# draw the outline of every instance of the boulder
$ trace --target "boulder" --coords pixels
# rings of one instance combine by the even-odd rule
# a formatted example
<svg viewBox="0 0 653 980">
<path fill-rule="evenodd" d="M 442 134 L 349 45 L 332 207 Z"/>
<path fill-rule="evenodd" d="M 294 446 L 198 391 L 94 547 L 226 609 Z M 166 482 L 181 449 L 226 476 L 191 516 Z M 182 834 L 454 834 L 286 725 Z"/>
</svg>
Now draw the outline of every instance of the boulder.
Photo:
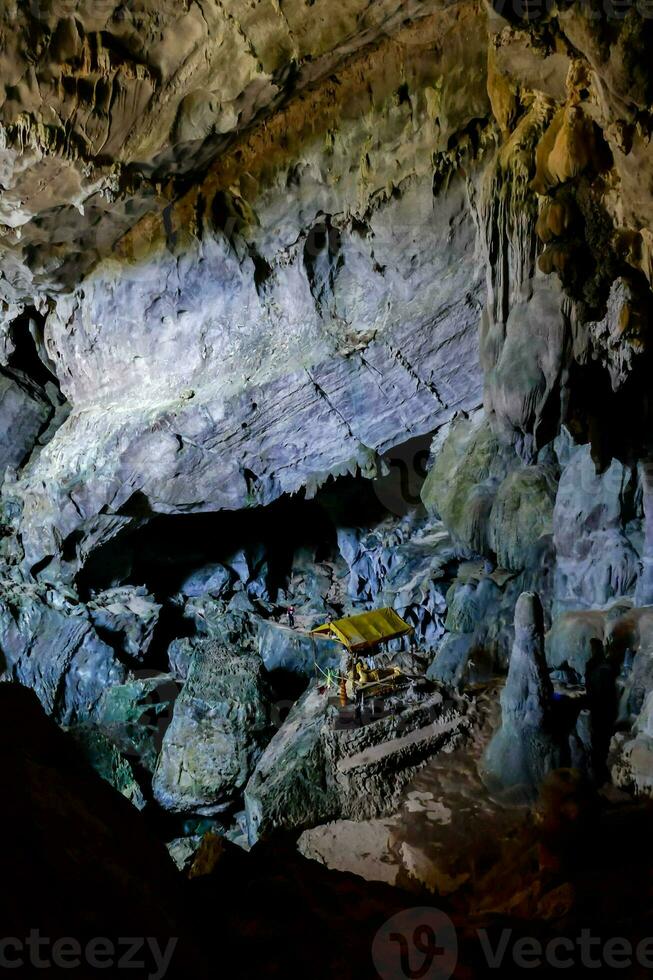
<svg viewBox="0 0 653 980">
<path fill-rule="evenodd" d="M 125 683 L 112 686 L 105 691 L 97 711 L 97 723 L 99 728 L 124 755 L 149 772 L 153 772 L 161 749 L 165 732 L 172 719 L 174 704 L 179 692 L 179 684 L 171 674 L 142 670 L 135 674 L 130 674 Z"/>
<path fill-rule="evenodd" d="M 338 812 L 346 819 L 364 820 L 385 816 L 396 811 L 406 788 L 421 768 L 440 753 L 448 753 L 465 742 L 470 733 L 473 714 L 469 700 L 437 688 L 424 690 L 419 694 L 407 694 L 397 700 L 394 713 L 359 728 L 349 730 L 329 725 L 325 726 L 322 737 L 326 756 L 327 778 L 334 781 L 338 799 Z"/>
<path fill-rule="evenodd" d="M 334 724 L 337 712 L 325 694 L 312 685 L 293 708 L 260 759 L 245 791 L 248 832 L 250 843 L 279 830 L 302 830 L 339 818 L 359 820 L 371 819 L 390 814 L 398 805 L 405 787 L 425 763 L 440 751 L 449 751 L 467 737 L 469 729 L 469 704 L 463 699 L 445 696 L 439 691 L 426 691 L 397 705 L 397 711 L 361 727 L 344 728 Z"/>
<path fill-rule="evenodd" d="M 85 759 L 98 775 L 129 800 L 138 810 L 145 809 L 146 801 L 129 760 L 123 756 L 115 744 L 97 728 L 85 725 L 68 729 L 69 733 L 76 743 Z"/>
<path fill-rule="evenodd" d="M 204 566 L 190 574 L 182 583 L 180 590 L 181 594 L 189 598 L 209 594 L 217 598 L 221 596 L 227 591 L 233 580 L 234 574 L 232 570 L 219 563 L 213 563 Z"/>
<path fill-rule="evenodd" d="M 143 587 L 122 586 L 95 595 L 88 603 L 89 616 L 99 635 L 129 658 L 142 662 L 147 656 L 159 618 L 161 606 Z"/>
<path fill-rule="evenodd" d="M 275 735 L 259 760 L 245 790 L 245 800 L 249 838 L 251 843 L 277 829 L 299 829 L 325 822 L 338 816 L 338 798 L 333 782 L 328 776 L 322 736 L 324 727 L 335 714 L 335 709 L 330 708 L 327 697 L 315 687 L 310 687 L 291 710 L 284 724 Z"/>
<path fill-rule="evenodd" d="M 426 675 L 429 679 L 437 681 L 453 688 L 460 687 L 469 680 L 468 666 L 475 644 L 473 633 L 450 633 L 445 636 L 434 659 L 427 670 Z"/>
<path fill-rule="evenodd" d="M 259 654 L 267 671 L 281 670 L 312 679 L 323 674 L 330 669 L 339 669 L 344 647 L 337 641 L 289 628 L 269 620 L 259 619 L 258 628 Z"/>
<path fill-rule="evenodd" d="M 0 647 L 5 677 L 34 689 L 46 711 L 61 723 L 67 725 L 96 716 L 100 700 L 106 688 L 124 681 L 126 670 L 116 658 L 113 649 L 98 636 L 85 607 L 68 594 L 43 586 L 5 582 L 0 588 Z"/>
<path fill-rule="evenodd" d="M 241 652 L 209 639 L 196 646 L 184 688 L 175 703 L 172 720 L 165 733 L 153 780 L 153 789 L 156 800 L 166 809 L 210 816 L 226 809 L 242 791 L 270 734 L 270 717 L 268 695 L 260 656 L 248 651 Z"/>
<path fill-rule="evenodd" d="M 190 634 L 173 640 L 168 648 L 168 659 L 171 672 L 180 680 L 186 679 L 195 650 L 201 647 L 208 638 L 219 641 L 226 646 L 232 646 L 236 649 L 256 649 L 258 621 L 252 614 L 255 610 L 242 589 L 234 595 L 234 599 L 243 598 L 245 609 L 239 608 L 239 603 L 232 601 L 228 603 L 208 593 L 189 598 L 181 607 L 183 611 L 183 619 L 187 622 L 186 632 Z"/>
</svg>

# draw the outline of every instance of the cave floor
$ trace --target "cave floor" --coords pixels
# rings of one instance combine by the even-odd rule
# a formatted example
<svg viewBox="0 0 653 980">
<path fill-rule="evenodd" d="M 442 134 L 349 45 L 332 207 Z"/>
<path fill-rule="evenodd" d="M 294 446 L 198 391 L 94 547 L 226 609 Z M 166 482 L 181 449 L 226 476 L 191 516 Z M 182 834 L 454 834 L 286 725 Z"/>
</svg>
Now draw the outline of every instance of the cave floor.
<svg viewBox="0 0 653 980">
<path fill-rule="evenodd" d="M 382 881 L 416 891 L 426 890 L 447 896 L 467 884 L 473 885 L 475 878 L 497 859 L 506 843 L 511 840 L 523 825 L 528 813 L 526 808 L 501 805 L 488 794 L 478 773 L 478 762 L 499 721 L 497 683 L 478 687 L 473 694 L 477 722 L 464 746 L 436 755 L 418 773 L 405 790 L 400 806 L 390 816 L 366 821 L 339 820 L 305 831 L 298 842 L 301 853 L 334 869 L 353 872 L 369 880 Z"/>
</svg>

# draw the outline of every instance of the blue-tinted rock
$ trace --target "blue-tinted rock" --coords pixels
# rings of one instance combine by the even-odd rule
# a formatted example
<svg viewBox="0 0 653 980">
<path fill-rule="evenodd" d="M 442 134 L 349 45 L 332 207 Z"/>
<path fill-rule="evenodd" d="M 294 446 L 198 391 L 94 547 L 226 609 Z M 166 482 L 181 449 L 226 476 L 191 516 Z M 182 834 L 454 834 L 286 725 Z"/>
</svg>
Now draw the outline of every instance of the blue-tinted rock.
<svg viewBox="0 0 653 980">
<path fill-rule="evenodd" d="M 467 677 L 468 662 L 474 643 L 474 633 L 453 633 L 445 636 L 433 661 L 427 671 L 427 677 L 453 687 L 459 687 Z"/>
<path fill-rule="evenodd" d="M 6 583 L 0 591 L 0 648 L 6 676 L 34 689 L 47 712 L 66 725 L 94 717 L 105 688 L 124 681 L 126 671 L 116 658 L 113 649 L 100 639 L 83 605 L 72 602 L 61 593 L 39 586 Z"/>
<path fill-rule="evenodd" d="M 88 726 L 79 726 L 68 729 L 87 761 L 98 774 L 115 789 L 129 800 L 137 809 L 142 810 L 146 805 L 146 800 L 136 778 L 130 762 L 110 739 L 97 728 Z"/>
<path fill-rule="evenodd" d="M 180 592 L 187 597 L 194 597 L 209 593 L 218 598 L 225 593 L 232 581 L 233 577 L 232 572 L 220 563 L 214 563 L 205 566 L 188 576 L 181 585 Z"/>
<path fill-rule="evenodd" d="M 242 791 L 271 732 L 269 697 L 260 656 L 246 650 L 238 651 L 207 638 L 195 647 L 185 686 L 175 703 L 172 721 L 165 733 L 153 780 L 154 795 L 161 806 L 174 811 L 213 815 L 227 809 Z"/>
<path fill-rule="evenodd" d="M 258 632 L 259 642 L 259 652 L 265 668 L 269 671 L 282 670 L 308 678 L 319 676 L 330 669 L 335 670 L 339 668 L 344 648 L 338 641 L 316 636 L 269 621 L 259 620 Z"/>
<path fill-rule="evenodd" d="M 87 605 L 90 617 L 98 633 L 115 647 L 119 649 L 129 658 L 139 661 L 146 659 L 159 618 L 161 607 L 145 589 L 126 586 L 109 590 L 95 595 Z"/>
<path fill-rule="evenodd" d="M 135 677 L 132 673 L 125 683 L 112 686 L 105 691 L 97 711 L 97 724 L 102 731 L 125 757 L 150 772 L 154 770 L 166 730 L 172 718 L 174 706 L 181 685 L 170 674 L 141 670 Z"/>
<path fill-rule="evenodd" d="M 515 637 L 506 684 L 501 695 L 502 721 L 483 758 L 483 770 L 489 786 L 500 793 L 508 793 L 512 799 L 525 801 L 535 799 L 541 782 L 547 773 L 561 765 L 563 753 L 554 731 L 553 716 L 553 690 L 545 661 L 543 612 L 539 598 L 534 593 L 523 593 L 518 600 L 515 612 Z"/>
</svg>

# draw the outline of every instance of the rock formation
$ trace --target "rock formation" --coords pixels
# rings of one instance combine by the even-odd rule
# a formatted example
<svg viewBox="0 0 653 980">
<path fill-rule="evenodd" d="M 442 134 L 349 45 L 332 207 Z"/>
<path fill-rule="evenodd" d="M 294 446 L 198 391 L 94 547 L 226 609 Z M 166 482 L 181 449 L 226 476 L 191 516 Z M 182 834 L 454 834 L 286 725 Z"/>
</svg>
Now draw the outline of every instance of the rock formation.
<svg viewBox="0 0 653 980">
<path fill-rule="evenodd" d="M 154 796 L 164 807 L 210 815 L 225 808 L 244 787 L 258 757 L 270 723 L 261 661 L 258 657 L 245 651 L 238 653 L 219 647 L 215 642 L 207 641 L 195 649 L 181 696 L 175 701 L 173 715 L 164 737 L 153 780 Z"/>
<path fill-rule="evenodd" d="M 553 714 L 553 691 L 546 665 L 544 653 L 544 630 L 542 609 L 538 597 L 531 593 L 523 593 L 519 598 L 515 611 L 515 635 L 506 684 L 501 696 L 502 719 L 500 727 L 489 746 L 484 759 L 484 767 L 489 781 L 496 784 L 499 789 L 512 791 L 516 798 L 534 798 L 546 774 L 559 767 L 563 760 L 555 730 Z"/>
<path fill-rule="evenodd" d="M 392 715 L 351 731 L 333 729 L 334 709 L 319 690 L 310 689 L 292 709 L 285 723 L 273 738 L 260 759 L 245 790 L 249 840 L 253 842 L 279 830 L 301 830 L 339 817 L 361 820 L 383 816 L 394 810 L 406 785 L 429 757 L 441 751 L 449 751 L 465 737 L 471 726 L 470 705 L 461 699 L 449 699 L 437 692 L 400 707 Z"/>
<path fill-rule="evenodd" d="M 489 786 L 532 801 L 550 768 L 573 764 L 590 783 L 650 797 L 653 676 L 653 422 L 650 390 L 653 301 L 653 23 L 646 3 L 491 3 L 486 0 L 159 1 L 10 0 L 0 19 L 0 681 L 27 686 L 101 775 L 161 827 L 183 866 L 207 829 L 241 844 L 341 818 L 356 821 L 388 814 L 426 763 L 456 747 L 479 752 L 477 700 L 503 684 L 501 723 L 484 757 Z M 379 662 L 395 661 L 416 687 L 390 714 L 351 732 L 333 727 L 342 651 L 336 642 L 311 637 L 314 626 L 378 606 L 392 606 L 413 628 L 412 638 L 394 641 Z"/>
</svg>

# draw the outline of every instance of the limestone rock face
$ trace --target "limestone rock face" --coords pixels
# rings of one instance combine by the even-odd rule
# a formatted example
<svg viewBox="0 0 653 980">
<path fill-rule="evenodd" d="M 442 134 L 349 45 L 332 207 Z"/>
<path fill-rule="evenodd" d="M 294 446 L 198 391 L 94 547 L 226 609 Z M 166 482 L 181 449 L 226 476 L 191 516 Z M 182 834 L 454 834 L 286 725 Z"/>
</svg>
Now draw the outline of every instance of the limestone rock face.
<svg viewBox="0 0 653 980">
<path fill-rule="evenodd" d="M 606 615 L 602 611 L 586 610 L 560 614 L 554 621 L 546 639 L 546 653 L 548 666 L 556 671 L 569 670 L 575 675 L 575 679 L 584 683 L 587 665 L 591 657 L 591 645 L 593 640 L 604 641 Z"/>
<path fill-rule="evenodd" d="M 633 594 L 640 568 L 636 546 L 640 547 L 635 505 L 636 477 L 629 468 L 614 459 L 606 471 L 598 474 L 587 447 L 578 447 L 561 473 L 553 514 L 554 540 L 557 557 L 556 580 L 556 598 L 561 608 L 570 608 L 602 606 L 612 599 Z"/>
<path fill-rule="evenodd" d="M 8 129 L 10 173 L 20 164 L 24 182 L 6 202 L 21 229 L 7 319 L 41 288 L 48 294 L 44 352 L 74 410 L 18 486 L 26 570 L 69 579 L 98 547 L 154 514 L 239 509 L 306 488 L 310 493 L 330 476 L 353 471 L 375 474 L 380 453 L 481 403 L 476 327 L 485 285 L 476 254 L 475 200 L 482 158 L 492 141 L 485 81 L 486 43 L 474 4 L 392 0 L 379 6 L 343 4 L 338 16 L 276 10 L 274 3 L 232 12 L 143 8 L 136 19 L 116 6 L 76 19 L 49 8 L 34 30 L 44 39 L 32 72 L 21 161 L 14 145 L 19 133 Z M 67 143 L 84 134 L 86 166 L 54 149 L 60 136 L 55 122 L 41 139 L 41 118 L 54 109 L 68 120 Z M 61 178 L 41 202 L 27 193 L 44 160 Z M 57 203 L 63 238 L 54 258 L 51 228 L 40 214 Z M 173 177 L 200 166 L 206 174 L 183 193 Z M 15 80 L 2 110 L 16 127 L 20 113 L 13 93 L 23 91 Z M 6 55 L 17 77 L 30 72 L 17 55 Z M 36 277 L 25 298 L 21 274 Z M 9 52 L 25 28 L 21 15 Z M 38 224 L 39 248 L 30 244 Z"/>
<path fill-rule="evenodd" d="M 413 641 L 422 651 L 436 650 L 444 632 L 443 619 L 446 608 L 445 589 L 448 566 L 456 558 L 456 550 L 450 536 L 442 522 L 411 514 L 399 520 L 395 516 L 380 524 L 371 532 L 348 528 L 338 529 L 339 546 L 349 569 L 348 595 L 356 603 L 362 602 L 378 607 L 391 606 L 413 627 Z"/>
<path fill-rule="evenodd" d="M 510 473 L 498 488 L 489 519 L 489 545 L 496 555 L 497 564 L 501 567 L 517 571 L 525 568 L 532 559 L 531 554 L 541 537 L 553 534 L 553 508 L 556 497 L 557 483 L 555 469 L 541 464 L 519 468 Z"/>
<path fill-rule="evenodd" d="M 361 238 L 350 226 L 331 232 L 294 228 L 301 241 L 286 258 L 283 241 L 265 242 L 271 272 L 256 290 L 256 264 L 221 234 L 204 233 L 195 243 L 180 242 L 177 253 L 162 252 L 145 267 L 108 266 L 84 284 L 84 299 L 68 297 L 48 325 L 51 353 L 69 382 L 74 411 L 22 480 L 24 543 L 28 569 L 58 557 L 57 540 L 71 541 L 77 560 L 142 516 L 237 508 L 271 502 L 281 494 L 316 488 L 331 474 L 361 471 L 373 476 L 378 454 L 411 436 L 428 432 L 481 399 L 475 333 L 482 286 L 474 272 L 474 230 L 462 182 L 446 199 L 441 219 L 432 214 L 430 181 L 420 178 L 371 218 L 370 236 Z M 311 294 L 311 248 L 334 265 L 320 300 Z M 134 323 L 135 310 L 146 310 L 146 324 Z M 434 269 L 430 255 L 442 256 L 445 266 Z M 280 218 L 259 213 L 261 225 Z M 414 239 L 421 241 L 413 259 L 409 250 Z M 157 358 L 150 358 L 151 343 L 157 344 Z M 77 463 L 85 459 L 83 478 Z"/>
<path fill-rule="evenodd" d="M 295 632 L 284 626 L 269 621 L 261 620 L 259 624 L 259 652 L 263 663 L 267 671 L 283 670 L 313 680 L 323 677 L 325 671 L 339 669 L 343 648 L 341 644 L 325 637 L 311 636 L 303 632 Z"/>
<path fill-rule="evenodd" d="M 3 56 L 0 66 L 0 159 L 3 186 L 1 247 L 5 274 L 2 291 L 10 303 L 19 305 L 39 286 L 69 285 L 93 265 L 141 215 L 166 206 L 175 195 L 174 178 L 210 163 L 233 140 L 234 134 L 278 108 L 288 97 L 328 78 L 342 65 L 369 46 L 388 44 L 404 28 L 406 50 L 423 46 L 424 31 L 433 33 L 432 18 L 445 19 L 444 33 L 456 23 L 458 11 L 440 0 L 389 0 L 377 5 L 343 2 L 313 11 L 298 2 L 281 9 L 267 0 L 254 9 L 240 2 L 228 10 L 216 3 L 181 5 L 171 0 L 158 5 L 148 0 L 134 10 L 116 0 L 100 0 L 80 6 L 65 0 L 17 0 L 4 7 L 0 19 Z M 450 47 L 463 48 L 462 38 Z"/>
<path fill-rule="evenodd" d="M 631 792 L 636 795 L 649 798 L 653 796 L 653 729 L 652 725 L 653 695 L 649 693 L 638 718 L 631 733 L 627 735 L 622 733 L 616 734 L 611 747 L 611 776 L 616 785 Z"/>
<path fill-rule="evenodd" d="M 621 671 L 618 684 L 621 694 L 619 712 L 619 720 L 623 723 L 633 723 L 642 711 L 649 692 L 653 689 L 653 607 L 648 607 L 626 609 L 621 616 L 610 616 L 609 610 L 606 625 L 606 643 L 614 650 L 617 662 L 621 664 Z"/>
<path fill-rule="evenodd" d="M 473 552 L 482 553 L 489 550 L 487 522 L 499 484 L 508 472 L 509 464 L 504 458 L 500 443 L 482 412 L 477 412 L 468 417 L 461 415 L 454 420 L 443 441 L 435 444 L 435 460 L 422 489 L 422 499 L 428 511 L 439 515 L 462 546 Z"/>
<path fill-rule="evenodd" d="M 210 815 L 226 808 L 244 787 L 260 753 L 271 723 L 261 663 L 257 655 L 220 648 L 211 640 L 195 649 L 185 686 L 175 704 L 172 720 L 165 733 L 153 781 L 155 798 L 164 808 Z"/>
<path fill-rule="evenodd" d="M 397 713 L 351 730 L 334 727 L 336 713 L 325 694 L 314 688 L 310 688 L 293 708 L 261 757 L 245 790 L 248 832 L 251 843 L 276 831 L 305 829 L 333 820 L 338 816 L 358 820 L 375 818 L 393 812 L 405 787 L 431 756 L 441 751 L 447 752 L 466 738 L 470 730 L 471 711 L 469 701 L 445 696 L 438 691 L 412 703 L 402 704 Z"/>
<path fill-rule="evenodd" d="M 123 681 L 126 669 L 116 658 L 111 647 L 101 640 L 94 628 L 86 609 L 62 593 L 36 586 L 5 583 L 0 596 L 0 644 L 3 676 L 35 690 L 44 708 L 63 724 L 86 720 L 96 715 L 99 702 L 105 687 Z"/>
<path fill-rule="evenodd" d="M 489 561 L 462 563 L 454 580 L 447 593 L 447 616 L 444 624 L 447 631 L 427 672 L 430 678 L 455 687 L 464 687 L 466 683 L 483 682 L 506 669 L 513 640 L 513 623 L 514 605 L 524 578 L 503 570 L 493 570 Z"/>
</svg>

